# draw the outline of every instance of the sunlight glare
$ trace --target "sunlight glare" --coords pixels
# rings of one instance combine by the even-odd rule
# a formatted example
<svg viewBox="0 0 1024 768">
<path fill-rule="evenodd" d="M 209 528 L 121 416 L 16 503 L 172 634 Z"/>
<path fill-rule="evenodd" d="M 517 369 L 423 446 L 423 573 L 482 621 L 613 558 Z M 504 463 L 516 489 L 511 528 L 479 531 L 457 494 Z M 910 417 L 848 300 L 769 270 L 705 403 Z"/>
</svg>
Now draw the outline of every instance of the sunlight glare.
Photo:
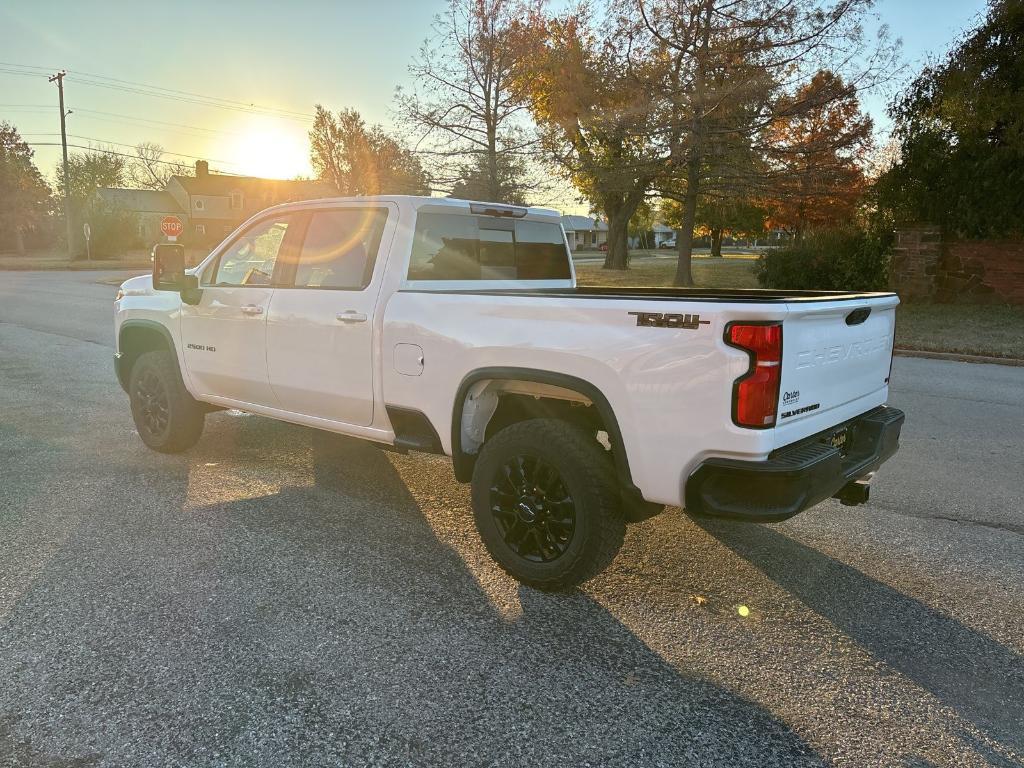
<svg viewBox="0 0 1024 768">
<path fill-rule="evenodd" d="M 309 160 L 309 139 L 302 125 L 272 118 L 255 118 L 248 121 L 242 130 L 237 131 L 241 135 L 228 140 L 223 151 L 234 165 L 230 171 L 258 177 L 278 179 L 292 179 L 298 176 L 310 177 L 312 173 Z"/>
</svg>

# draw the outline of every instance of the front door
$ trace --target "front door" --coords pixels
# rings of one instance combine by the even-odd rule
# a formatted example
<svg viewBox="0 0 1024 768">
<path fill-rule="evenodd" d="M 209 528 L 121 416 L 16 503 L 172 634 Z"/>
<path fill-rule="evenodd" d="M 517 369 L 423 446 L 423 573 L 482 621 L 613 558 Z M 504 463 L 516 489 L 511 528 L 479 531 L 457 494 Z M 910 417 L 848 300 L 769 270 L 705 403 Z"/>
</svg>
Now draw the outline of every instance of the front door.
<svg viewBox="0 0 1024 768">
<path fill-rule="evenodd" d="M 181 329 L 185 363 L 193 388 L 199 395 L 215 396 L 267 407 L 277 407 L 268 379 L 266 356 L 266 333 L 268 312 L 274 292 L 273 285 L 280 255 L 287 246 L 289 231 L 299 216 L 292 214 L 269 217 L 257 222 L 236 238 L 205 271 L 201 278 L 202 296 L 197 306 L 182 304 Z"/>
<path fill-rule="evenodd" d="M 289 268 L 285 271 L 271 301 L 267 330 L 267 360 L 271 386 L 281 407 L 292 412 L 359 426 L 369 426 L 373 419 L 373 315 L 380 283 L 374 277 L 378 254 L 387 250 L 381 247 L 391 208 L 384 205 L 361 204 L 309 211 L 300 246 Z"/>
</svg>

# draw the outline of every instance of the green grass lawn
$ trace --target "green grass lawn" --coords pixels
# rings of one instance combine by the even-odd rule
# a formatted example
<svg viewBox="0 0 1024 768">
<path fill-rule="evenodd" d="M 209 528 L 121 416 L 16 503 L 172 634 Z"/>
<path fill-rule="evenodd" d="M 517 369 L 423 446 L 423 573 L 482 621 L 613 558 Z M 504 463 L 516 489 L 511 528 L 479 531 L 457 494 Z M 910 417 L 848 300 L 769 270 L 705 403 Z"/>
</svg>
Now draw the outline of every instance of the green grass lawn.
<svg viewBox="0 0 1024 768">
<path fill-rule="evenodd" d="M 148 255 L 131 256 L 127 259 L 115 259 L 77 260 L 71 261 L 64 255 L 35 255 L 31 254 L 26 256 L 12 255 L 0 255 L 0 270 L 16 271 L 33 270 L 97 270 L 133 268 L 147 268 L 151 266 Z"/>
<path fill-rule="evenodd" d="M 903 304 L 897 311 L 896 336 L 897 346 L 904 349 L 947 352 L 976 355 L 1024 359 L 1024 307 L 921 304 Z"/>
<path fill-rule="evenodd" d="M 604 270 L 599 263 L 577 265 L 576 270 L 579 284 L 589 286 L 613 286 L 622 287 L 631 286 L 654 287 L 671 286 L 675 273 L 676 261 L 667 259 L 654 262 L 639 262 L 626 271 Z M 752 259 L 743 257 L 728 258 L 695 258 L 692 262 L 692 272 L 696 286 L 704 288 L 759 288 L 754 276 Z"/>
<path fill-rule="evenodd" d="M 904 304 L 897 310 L 896 347 L 903 349 L 1024 359 L 1024 309 L 1004 306 Z M 589 286 L 671 286 L 676 265 L 671 259 L 655 262 L 642 262 L 623 272 L 602 269 L 600 264 L 576 265 L 579 284 Z M 693 259 L 693 278 L 699 288 L 759 288 L 753 272 L 754 260 L 745 258 Z"/>
</svg>

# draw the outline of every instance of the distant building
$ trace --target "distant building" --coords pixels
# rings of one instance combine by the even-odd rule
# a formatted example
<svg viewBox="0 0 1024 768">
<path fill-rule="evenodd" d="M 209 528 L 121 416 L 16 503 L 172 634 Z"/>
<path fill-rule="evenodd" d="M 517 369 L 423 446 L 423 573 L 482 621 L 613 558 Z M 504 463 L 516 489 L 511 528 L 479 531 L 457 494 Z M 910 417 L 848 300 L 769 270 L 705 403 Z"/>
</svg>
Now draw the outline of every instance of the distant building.
<svg viewBox="0 0 1024 768">
<path fill-rule="evenodd" d="M 186 226 L 187 239 L 194 244 L 216 244 L 245 220 L 264 209 L 280 203 L 336 196 L 337 192 L 331 186 L 319 181 L 293 180 L 278 180 L 217 174 L 210 174 L 206 161 L 197 161 L 195 176 L 173 176 L 166 188 L 190 222 Z"/>
<path fill-rule="evenodd" d="M 207 161 L 196 161 L 195 176 L 172 176 L 164 191 L 106 188 L 97 189 L 98 197 L 111 208 L 132 213 L 138 221 L 138 239 L 140 246 L 146 248 L 163 239 L 159 226 L 161 219 L 168 215 L 177 216 L 184 224 L 183 242 L 193 246 L 213 246 L 251 216 L 268 207 L 286 202 L 336 196 L 336 192 L 330 185 L 317 181 L 295 180 L 279 180 L 210 173 Z"/>
<path fill-rule="evenodd" d="M 566 233 L 570 250 L 598 248 L 601 244 L 606 242 L 608 237 L 608 227 L 606 222 L 591 217 L 574 215 L 563 215 L 561 219 L 563 228 Z"/>
<path fill-rule="evenodd" d="M 187 218 L 173 197 L 167 191 L 113 188 L 98 188 L 96 194 L 104 205 L 111 209 L 131 212 L 135 216 L 137 229 L 136 234 L 139 243 L 150 244 L 161 241 L 160 222 L 166 215 L 177 215 L 187 227 Z"/>
<path fill-rule="evenodd" d="M 660 222 L 656 222 L 652 225 L 653 243 L 653 248 L 659 248 L 667 241 L 675 239 L 675 230 L 668 226 Z"/>
</svg>

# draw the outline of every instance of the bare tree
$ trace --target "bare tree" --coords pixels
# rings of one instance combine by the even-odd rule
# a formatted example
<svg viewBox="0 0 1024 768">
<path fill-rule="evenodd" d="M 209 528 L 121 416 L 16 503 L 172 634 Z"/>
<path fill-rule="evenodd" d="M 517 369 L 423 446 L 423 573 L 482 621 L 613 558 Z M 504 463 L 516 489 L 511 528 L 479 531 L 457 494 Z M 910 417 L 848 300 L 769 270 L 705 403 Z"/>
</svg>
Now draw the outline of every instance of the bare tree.
<svg viewBox="0 0 1024 768">
<path fill-rule="evenodd" d="M 150 142 L 143 142 L 135 146 L 135 157 L 128 162 L 126 170 L 126 182 L 133 188 L 156 190 L 165 190 L 168 182 L 173 175 L 187 175 L 192 171 L 189 165 L 175 161 L 168 161 L 163 159 L 165 152 L 161 145 Z"/>
<path fill-rule="evenodd" d="M 435 18 L 433 32 L 408 69 L 415 82 L 411 91 L 398 90 L 396 97 L 398 115 L 417 138 L 416 151 L 426 161 L 436 185 L 449 190 L 461 182 L 464 187 L 468 170 L 472 172 L 473 183 L 490 201 L 505 202 L 519 200 L 537 184 L 521 171 L 524 157 L 532 153 L 537 143 L 528 123 L 524 105 L 517 99 L 511 83 L 519 55 L 516 28 L 524 7 L 516 0 L 449 0 L 447 9 Z"/>
</svg>

